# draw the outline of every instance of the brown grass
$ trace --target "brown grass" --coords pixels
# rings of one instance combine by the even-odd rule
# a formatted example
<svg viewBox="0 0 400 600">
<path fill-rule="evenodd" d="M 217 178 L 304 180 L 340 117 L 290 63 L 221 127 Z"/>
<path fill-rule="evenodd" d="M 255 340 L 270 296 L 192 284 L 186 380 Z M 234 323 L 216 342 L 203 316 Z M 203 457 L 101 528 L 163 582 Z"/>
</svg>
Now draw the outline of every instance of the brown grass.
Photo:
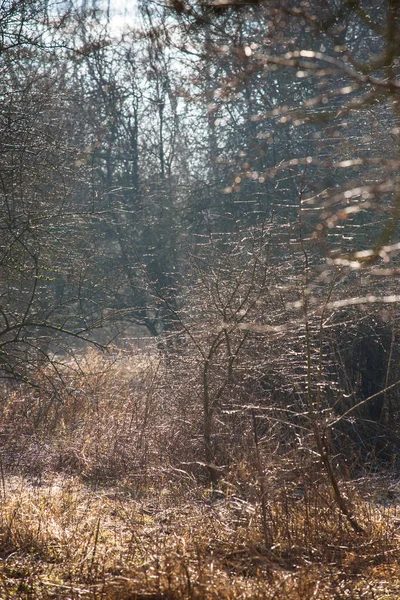
<svg viewBox="0 0 400 600">
<path fill-rule="evenodd" d="M 395 491 L 389 477 L 370 476 L 354 481 L 340 481 L 342 489 L 353 506 L 366 533 L 355 534 L 338 510 L 317 458 L 311 452 L 302 457 L 299 452 L 273 452 L 268 445 L 260 445 L 262 472 L 254 467 L 252 448 L 247 448 L 247 457 L 223 470 L 218 493 L 205 485 L 202 470 L 184 466 L 193 463 L 198 447 L 198 417 L 194 396 L 176 393 L 162 360 L 155 354 L 149 356 L 116 354 L 107 357 L 90 352 L 77 365 L 63 365 L 64 384 L 54 396 L 54 381 L 39 393 L 20 389 L 9 389 L 2 399 L 0 541 L 0 598 L 37 599 L 59 598 L 70 599 L 234 599 L 320 600 L 364 598 L 386 600 L 400 597 L 399 528 Z M 261 507 L 266 509 L 266 523 L 264 527 Z"/>
</svg>

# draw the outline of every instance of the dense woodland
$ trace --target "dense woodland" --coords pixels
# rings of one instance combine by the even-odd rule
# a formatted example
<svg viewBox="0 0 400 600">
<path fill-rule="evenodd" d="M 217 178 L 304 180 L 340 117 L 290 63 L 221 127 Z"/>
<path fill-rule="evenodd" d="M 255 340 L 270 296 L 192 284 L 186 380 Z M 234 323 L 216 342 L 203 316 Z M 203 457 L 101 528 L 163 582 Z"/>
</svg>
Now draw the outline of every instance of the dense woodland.
<svg viewBox="0 0 400 600">
<path fill-rule="evenodd" d="M 399 598 L 397 506 L 400 439 L 399 319 L 400 119 L 400 3 L 396 0 L 203 0 L 139 0 L 122 21 L 115 18 L 119 3 L 71 0 L 1 0 L 0 5 L 0 525 L 0 596 L 6 598 L 104 598 L 127 599 L 258 598 L 262 599 Z"/>
</svg>

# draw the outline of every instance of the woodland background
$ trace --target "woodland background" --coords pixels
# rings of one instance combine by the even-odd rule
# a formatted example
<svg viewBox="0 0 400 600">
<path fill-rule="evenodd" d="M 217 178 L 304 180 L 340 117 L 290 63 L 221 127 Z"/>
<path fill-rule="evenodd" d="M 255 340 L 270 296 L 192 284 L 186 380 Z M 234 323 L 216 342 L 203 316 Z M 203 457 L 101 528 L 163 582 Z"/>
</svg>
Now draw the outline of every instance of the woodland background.
<svg viewBox="0 0 400 600">
<path fill-rule="evenodd" d="M 0 10 L 0 461 L 1 486 L 0 529 L 0 592 L 4 598 L 397 598 L 400 590 L 397 545 L 398 453 L 400 445 L 398 283 L 400 196 L 400 7 L 397 1 L 348 0 L 300 1 L 285 0 L 141 1 L 128 11 L 123 25 L 114 17 L 119 5 L 97 1 L 2 0 Z"/>
</svg>

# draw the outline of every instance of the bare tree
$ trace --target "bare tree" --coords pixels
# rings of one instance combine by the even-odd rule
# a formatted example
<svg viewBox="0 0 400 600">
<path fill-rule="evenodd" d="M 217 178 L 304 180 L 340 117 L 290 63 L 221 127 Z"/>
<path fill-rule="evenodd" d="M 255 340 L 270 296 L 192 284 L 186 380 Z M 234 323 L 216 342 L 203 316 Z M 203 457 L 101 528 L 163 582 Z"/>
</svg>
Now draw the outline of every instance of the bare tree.
<svg viewBox="0 0 400 600">
<path fill-rule="evenodd" d="M 95 319 L 87 270 L 85 240 L 85 218 L 77 207 L 76 199 L 85 175 L 77 165 L 82 139 L 70 118 L 69 100 L 64 88 L 63 66 L 54 55 L 52 43 L 47 47 L 39 33 L 32 39 L 35 19 L 45 19 L 47 6 L 37 3 L 11 3 L 2 21 L 4 46 L 0 58 L 1 81 L 0 88 L 0 118 L 2 163 L 0 169 L 1 233 L 0 266 L 1 270 L 0 315 L 1 373 L 30 381 L 38 362 L 50 360 L 52 353 L 66 337 L 84 339 Z M 39 31 L 44 35 L 43 26 Z"/>
</svg>

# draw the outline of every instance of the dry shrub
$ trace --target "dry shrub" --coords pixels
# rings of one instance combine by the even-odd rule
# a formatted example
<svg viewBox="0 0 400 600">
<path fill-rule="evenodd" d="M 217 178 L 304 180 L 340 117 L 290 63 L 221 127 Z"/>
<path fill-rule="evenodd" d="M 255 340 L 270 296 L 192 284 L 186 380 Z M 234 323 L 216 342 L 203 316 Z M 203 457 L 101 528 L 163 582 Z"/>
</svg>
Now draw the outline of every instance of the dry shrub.
<svg viewBox="0 0 400 600">
<path fill-rule="evenodd" d="M 79 357 L 79 362 L 69 361 L 57 366 L 59 377 L 56 381 L 45 369 L 41 375 L 41 385 L 36 391 L 21 387 L 4 396 L 1 403 L 2 419 L 3 467 L 39 476 L 47 471 L 61 471 L 99 482 L 129 479 L 134 487 L 136 478 L 142 485 L 164 466 L 169 464 L 171 449 L 175 450 L 178 431 L 183 427 L 177 414 L 173 398 L 166 392 L 164 360 L 155 353 L 144 354 L 116 351 L 108 355 L 90 351 Z"/>
<path fill-rule="evenodd" d="M 0 596 L 5 598 L 182 599 L 224 598 L 265 599 L 398 598 L 400 586 L 397 507 L 380 499 L 389 497 L 393 482 L 381 480 L 339 481 L 341 491 L 364 531 L 356 535 L 341 512 L 315 449 L 299 394 L 298 405 L 301 420 L 295 418 L 295 410 L 283 413 L 285 395 L 274 398 L 269 388 L 263 397 L 264 382 L 237 378 L 227 388 L 216 417 L 215 442 L 220 462 L 218 488 L 207 485 L 203 459 L 200 364 L 187 351 L 167 360 L 156 352 L 145 354 L 116 352 L 104 355 L 92 351 L 82 355 L 78 361 L 57 365 L 63 385 L 44 370 L 41 390 L 9 389 L 2 399 L 2 440 L 0 528 Z M 383 493 L 371 496 L 371 487 Z M 30 476 L 29 481 L 18 478 L 21 474 Z"/>
</svg>

